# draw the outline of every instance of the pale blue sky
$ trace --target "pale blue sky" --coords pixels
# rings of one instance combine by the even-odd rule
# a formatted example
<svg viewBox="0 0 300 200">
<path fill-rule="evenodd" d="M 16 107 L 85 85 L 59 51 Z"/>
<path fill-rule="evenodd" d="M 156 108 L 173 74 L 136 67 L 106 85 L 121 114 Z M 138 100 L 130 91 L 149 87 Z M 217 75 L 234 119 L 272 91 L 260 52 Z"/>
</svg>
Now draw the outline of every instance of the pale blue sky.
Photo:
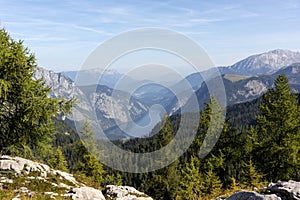
<svg viewBox="0 0 300 200">
<path fill-rule="evenodd" d="M 128 0 L 111 1 L 97 0 L 41 0 L 0 0 L 0 16 L 1 26 L 7 29 L 12 37 L 24 40 L 25 45 L 29 47 L 35 54 L 39 65 L 48 69 L 58 71 L 78 69 L 90 53 L 102 42 L 121 32 L 144 27 L 159 27 L 174 30 L 185 34 L 198 43 L 205 49 L 216 65 L 230 65 L 239 60 L 252 54 L 259 53 L 279 48 L 283 49 L 300 50 L 300 0 L 251 0 L 247 1 L 241 0 L 214 0 L 210 1 L 198 0 L 183 0 L 165 1 L 153 0 L 149 1 L 139 0 L 132 1 Z"/>
</svg>

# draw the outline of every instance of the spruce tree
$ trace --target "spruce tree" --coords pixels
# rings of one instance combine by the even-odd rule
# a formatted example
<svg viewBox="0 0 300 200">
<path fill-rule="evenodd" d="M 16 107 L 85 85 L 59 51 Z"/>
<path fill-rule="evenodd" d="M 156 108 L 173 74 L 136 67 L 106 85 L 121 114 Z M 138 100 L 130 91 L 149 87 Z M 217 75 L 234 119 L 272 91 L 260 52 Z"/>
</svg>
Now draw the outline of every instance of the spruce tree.
<svg viewBox="0 0 300 200">
<path fill-rule="evenodd" d="M 260 174 L 257 170 L 251 158 L 250 158 L 248 162 L 244 164 L 244 170 L 243 168 L 244 175 L 243 180 L 243 184 L 252 188 L 254 187 L 258 188 L 260 187 L 263 180 L 263 175 Z"/>
<path fill-rule="evenodd" d="M 91 126 L 88 120 L 85 120 L 80 130 L 80 137 L 82 142 L 88 151 L 97 158 L 99 158 L 100 151 L 97 144 L 94 131 L 93 131 Z"/>
<path fill-rule="evenodd" d="M 91 180 L 94 187 L 100 188 L 103 187 L 104 178 L 103 177 L 105 172 L 104 172 L 102 164 L 100 163 L 94 155 L 90 154 L 85 154 L 80 165 L 80 172 Z"/>
<path fill-rule="evenodd" d="M 149 174 L 149 179 L 144 181 L 143 183 L 146 187 L 146 191 L 149 195 L 154 197 L 156 199 L 175 199 L 179 185 L 179 179 L 178 162 L 177 160 L 165 167 Z M 173 130 L 170 123 L 169 119 L 166 115 L 164 118 L 163 124 L 160 130 L 155 137 L 154 145 L 156 146 L 156 149 L 160 149 L 164 147 L 169 144 L 173 137 Z M 156 162 L 160 162 L 164 163 L 168 156 L 169 156 L 173 153 L 172 150 L 168 149 L 161 156 L 156 158 Z"/>
<path fill-rule="evenodd" d="M 185 167 L 182 171 L 182 177 L 180 181 L 180 193 L 179 195 L 181 199 L 188 200 L 195 200 L 199 198 L 203 195 L 203 189 L 205 188 L 203 175 L 200 171 L 200 161 L 198 157 L 192 157 L 190 162 L 185 164 L 187 165 Z"/>
<path fill-rule="evenodd" d="M 58 148 L 54 149 L 48 161 L 47 162 L 50 166 L 51 167 L 58 170 L 66 171 L 66 172 L 68 171 L 67 166 L 67 161 L 66 161 L 61 149 L 61 147 L 56 147 Z"/>
<path fill-rule="evenodd" d="M 260 113 L 257 117 L 257 125 L 256 129 L 253 129 L 255 137 L 253 153 L 253 158 L 256 162 L 259 168 L 269 181 L 285 180 L 294 179 L 299 179 L 300 163 L 300 112 L 296 95 L 292 92 L 290 87 L 288 84 L 288 80 L 283 73 L 276 78 L 273 88 L 269 89 L 267 93 L 263 95 L 262 101 L 260 105 Z"/>
</svg>

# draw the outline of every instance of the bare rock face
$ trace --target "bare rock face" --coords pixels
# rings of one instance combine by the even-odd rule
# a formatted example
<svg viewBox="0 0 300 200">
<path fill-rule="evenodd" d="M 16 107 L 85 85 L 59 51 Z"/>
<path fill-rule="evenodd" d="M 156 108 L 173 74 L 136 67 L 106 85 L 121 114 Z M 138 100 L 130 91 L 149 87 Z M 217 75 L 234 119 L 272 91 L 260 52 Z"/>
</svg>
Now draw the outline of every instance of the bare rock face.
<svg viewBox="0 0 300 200">
<path fill-rule="evenodd" d="M 141 192 L 132 187 L 127 186 L 123 186 L 107 185 L 105 190 L 104 193 L 109 199 L 116 200 L 152 200 L 154 199 Z"/>
<path fill-rule="evenodd" d="M 71 190 L 68 194 L 64 195 L 66 197 L 70 197 L 74 200 L 105 200 L 105 198 L 101 191 L 91 187 L 78 187 L 80 188 L 75 188 Z"/>
<path fill-rule="evenodd" d="M 229 200 L 300 200 L 300 182 L 298 182 L 290 180 L 291 181 L 285 182 L 278 181 L 277 183 L 270 183 L 267 187 L 262 190 L 261 189 L 261 194 L 260 194 L 256 192 L 248 191 L 244 191 L 238 192 L 226 199 Z"/>
</svg>

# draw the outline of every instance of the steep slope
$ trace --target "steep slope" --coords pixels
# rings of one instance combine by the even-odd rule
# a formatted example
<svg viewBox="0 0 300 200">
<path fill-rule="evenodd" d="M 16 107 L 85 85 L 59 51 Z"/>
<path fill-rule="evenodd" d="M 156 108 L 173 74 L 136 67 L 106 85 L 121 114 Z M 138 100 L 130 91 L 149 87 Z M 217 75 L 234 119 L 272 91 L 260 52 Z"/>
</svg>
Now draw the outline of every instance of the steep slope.
<svg viewBox="0 0 300 200">
<path fill-rule="evenodd" d="M 289 78 L 290 85 L 291 84 L 299 84 L 300 80 L 300 63 L 295 63 L 291 65 L 281 69 L 275 73 L 275 75 L 279 75 L 283 73 Z"/>
<path fill-rule="evenodd" d="M 223 81 L 226 93 L 227 105 L 232 105 L 238 103 L 250 101 L 259 97 L 265 93 L 268 89 L 272 87 L 275 79 L 279 74 L 285 73 L 289 80 L 289 84 L 295 93 L 300 93 L 300 64 L 296 63 L 284 68 L 273 74 L 269 75 L 258 75 L 250 77 L 248 76 L 244 76 L 233 74 L 226 74 L 221 77 Z M 211 86 L 220 87 L 216 83 L 217 78 L 214 78 L 205 83 L 204 81 L 200 88 L 195 92 L 199 103 L 200 109 L 203 108 L 204 104 L 208 102 L 210 97 L 210 94 L 207 87 L 207 83 Z M 177 110 L 175 113 L 179 112 L 177 104 L 175 107 Z"/>
<path fill-rule="evenodd" d="M 93 124 L 99 122 L 101 126 L 104 131 L 109 128 L 113 126 L 118 122 L 125 123 L 132 119 L 137 120 L 145 115 L 148 110 L 148 108 L 135 98 L 132 98 L 129 104 L 124 100 L 125 96 L 129 96 L 125 92 L 114 90 L 106 86 L 101 85 L 93 86 L 87 86 L 77 87 L 72 80 L 61 73 L 55 73 L 55 72 L 46 70 L 42 68 L 38 68 L 35 73 L 34 76 L 35 79 L 43 79 L 47 86 L 51 87 L 51 92 L 50 96 L 54 98 L 64 98 L 68 99 L 75 98 L 76 100 L 76 105 L 72 112 L 72 115 L 67 117 L 78 122 L 81 122 L 87 118 L 94 120 Z M 96 114 L 96 120 L 94 115 L 94 111 Z M 114 92 L 114 95 L 111 93 Z"/>
<path fill-rule="evenodd" d="M 294 63 L 300 62 L 300 52 L 295 52 L 288 50 L 284 50 L 279 49 L 255 55 L 250 56 L 230 66 L 224 67 L 218 67 L 197 73 L 190 74 L 185 78 L 190 84 L 192 88 L 196 90 L 200 88 L 202 83 L 204 80 L 202 76 L 205 76 L 207 81 L 219 75 L 229 74 L 233 74 L 249 76 L 258 75 L 264 75 L 262 74 L 268 75 L 272 74 L 279 70 L 283 67 L 288 66 Z M 181 84 L 179 83 L 177 86 Z M 217 72 L 218 69 L 218 74 Z"/>
</svg>

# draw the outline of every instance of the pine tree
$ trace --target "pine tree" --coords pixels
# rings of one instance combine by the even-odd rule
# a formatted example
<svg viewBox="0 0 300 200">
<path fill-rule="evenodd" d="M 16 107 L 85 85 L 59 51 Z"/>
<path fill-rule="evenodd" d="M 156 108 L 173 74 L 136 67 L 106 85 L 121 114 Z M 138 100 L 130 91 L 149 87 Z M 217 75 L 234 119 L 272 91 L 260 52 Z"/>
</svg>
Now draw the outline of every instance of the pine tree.
<svg viewBox="0 0 300 200">
<path fill-rule="evenodd" d="M 83 159 L 81 163 L 80 169 L 81 173 L 91 179 L 94 187 L 101 188 L 103 185 L 103 181 L 104 181 L 103 177 L 105 172 L 104 172 L 102 164 L 100 163 L 99 162 L 95 156 L 91 154 L 87 154 L 83 156 Z"/>
<path fill-rule="evenodd" d="M 244 165 L 244 174 L 243 181 L 244 185 L 249 186 L 252 188 L 254 187 L 258 188 L 260 187 L 263 180 L 263 175 L 260 174 L 257 170 L 253 163 L 251 157 L 249 161 L 249 162 Z"/>
<path fill-rule="evenodd" d="M 203 165 L 203 167 L 201 167 L 202 172 L 203 170 L 204 178 L 204 182 L 205 188 L 203 189 L 203 193 L 206 195 L 217 196 L 220 194 L 222 186 L 222 182 L 221 182 L 219 177 L 216 172 L 217 171 L 219 171 L 217 169 L 221 168 L 223 164 L 223 162 L 222 158 L 218 158 L 212 155 L 210 155 L 210 157 L 205 159 Z"/>
<path fill-rule="evenodd" d="M 177 160 L 165 167 L 149 174 L 149 179 L 144 181 L 144 185 L 146 186 L 146 191 L 151 197 L 151 195 L 156 199 L 175 199 L 177 192 L 179 181 L 178 161 Z M 157 134 L 154 142 L 156 149 L 160 149 L 164 147 L 169 144 L 173 137 L 173 130 L 170 123 L 169 118 L 165 115 L 161 130 Z M 173 153 L 171 149 L 167 149 L 161 156 L 156 158 L 156 162 L 159 162 L 164 164 L 168 156 L 169 156 Z"/>
<path fill-rule="evenodd" d="M 92 181 L 95 187 L 100 188 L 103 186 L 104 180 L 105 171 L 103 170 L 103 166 L 98 159 L 101 152 L 100 152 L 97 147 L 97 143 L 95 138 L 95 134 L 91 127 L 91 126 L 88 120 L 85 120 L 80 130 L 81 144 L 83 144 L 78 152 L 82 157 L 80 164 L 79 171 L 87 177 Z"/>
<path fill-rule="evenodd" d="M 175 199 L 177 195 L 179 186 L 179 180 L 180 180 L 178 168 L 178 161 L 175 161 L 175 162 L 164 168 L 163 168 L 151 173 L 150 176 L 149 180 L 144 180 L 148 182 L 144 183 L 146 186 L 146 193 L 158 200 L 173 199 Z"/>
<path fill-rule="evenodd" d="M 195 141 L 195 146 L 199 146 L 199 156 L 201 157 L 205 157 L 212 149 L 218 140 L 220 136 L 222 131 L 225 130 L 224 127 L 225 117 L 224 113 L 224 109 L 214 97 L 211 97 L 210 102 L 210 103 L 205 105 L 207 106 L 205 108 L 202 112 L 200 118 L 200 123 L 198 133 L 197 132 L 198 135 Z"/>
<path fill-rule="evenodd" d="M 157 136 L 157 140 L 156 144 L 158 149 L 159 149 L 167 145 L 172 140 L 173 136 L 173 132 L 169 118 L 166 115 L 163 120 L 163 124 L 162 127 Z"/>
<path fill-rule="evenodd" d="M 94 131 L 93 131 L 91 126 L 88 120 L 85 120 L 80 130 L 80 137 L 82 141 L 82 142 L 89 152 L 98 158 L 99 158 L 100 151 L 98 149 Z"/>
<path fill-rule="evenodd" d="M 51 167 L 58 170 L 66 171 L 66 172 L 68 171 L 67 166 L 67 161 L 66 161 L 61 149 L 61 147 L 57 147 L 57 148 L 53 150 L 52 154 L 49 159 L 48 161 L 47 161 L 50 166 Z"/>
<path fill-rule="evenodd" d="M 300 163 L 300 116 L 300 111 L 296 95 L 292 93 L 291 89 L 288 84 L 288 80 L 284 74 L 277 76 L 274 85 L 274 87 L 267 92 L 263 97 L 260 106 L 260 114 L 257 118 L 257 126 L 253 135 L 256 135 L 255 142 L 256 144 L 253 150 L 253 158 L 256 162 L 260 170 L 265 174 L 268 181 L 286 180 L 293 179 L 299 179 Z"/>
<path fill-rule="evenodd" d="M 190 162 L 185 164 L 187 165 L 185 167 L 182 171 L 182 177 L 180 181 L 180 193 L 179 195 L 181 199 L 188 200 L 196 200 L 203 195 L 203 189 L 205 188 L 203 178 L 204 180 L 203 174 L 201 174 L 200 169 L 200 161 L 198 157 L 192 157 Z"/>
<path fill-rule="evenodd" d="M 24 47 L 22 41 L 14 41 L 4 29 L 0 29 L 0 34 L 0 151 L 9 154 L 16 154 L 20 156 L 31 157 L 38 154 L 41 155 L 44 153 L 45 147 L 50 147 L 49 142 L 56 131 L 53 126 L 52 116 L 58 116 L 58 113 L 65 113 L 69 111 L 73 101 L 67 101 L 60 99 L 49 98 L 50 88 L 45 86 L 44 80 L 34 80 L 33 75 L 36 68 L 36 61 L 34 56 L 28 49 Z"/>
</svg>

